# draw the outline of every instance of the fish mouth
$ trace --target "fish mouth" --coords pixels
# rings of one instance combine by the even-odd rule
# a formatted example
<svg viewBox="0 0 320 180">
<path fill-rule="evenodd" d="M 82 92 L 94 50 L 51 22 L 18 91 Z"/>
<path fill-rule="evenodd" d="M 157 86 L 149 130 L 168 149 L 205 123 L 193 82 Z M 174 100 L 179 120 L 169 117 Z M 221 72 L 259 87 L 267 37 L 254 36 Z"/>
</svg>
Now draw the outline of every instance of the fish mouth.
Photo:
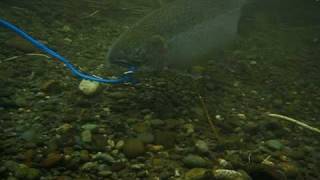
<svg viewBox="0 0 320 180">
<path fill-rule="evenodd" d="M 124 59 L 117 59 L 115 60 L 114 60 L 109 61 L 113 64 L 118 65 L 122 67 L 126 67 L 127 68 L 132 66 L 129 62 Z"/>
</svg>

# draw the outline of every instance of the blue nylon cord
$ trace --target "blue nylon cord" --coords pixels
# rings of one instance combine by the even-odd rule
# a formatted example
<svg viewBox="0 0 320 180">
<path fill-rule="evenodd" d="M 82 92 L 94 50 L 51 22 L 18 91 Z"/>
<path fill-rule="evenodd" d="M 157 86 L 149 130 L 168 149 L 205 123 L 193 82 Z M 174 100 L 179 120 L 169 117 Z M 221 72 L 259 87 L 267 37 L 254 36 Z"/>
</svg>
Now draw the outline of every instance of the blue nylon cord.
<svg viewBox="0 0 320 180">
<path fill-rule="evenodd" d="M 68 69 L 72 72 L 72 74 L 79 78 L 98 82 L 102 83 L 117 84 L 124 83 L 133 82 L 132 75 L 132 74 L 135 70 L 134 66 L 128 69 L 130 70 L 124 73 L 123 72 L 123 76 L 117 79 L 107 79 L 92 75 L 83 72 L 78 69 L 68 60 L 56 52 L 52 50 L 46 46 L 29 35 L 21 29 L 20 29 L 16 26 L 2 19 L 0 19 L 0 26 L 1 26 L 10 30 L 14 32 L 23 38 L 31 43 L 40 50 L 45 53 L 46 53 L 64 63 Z"/>
</svg>

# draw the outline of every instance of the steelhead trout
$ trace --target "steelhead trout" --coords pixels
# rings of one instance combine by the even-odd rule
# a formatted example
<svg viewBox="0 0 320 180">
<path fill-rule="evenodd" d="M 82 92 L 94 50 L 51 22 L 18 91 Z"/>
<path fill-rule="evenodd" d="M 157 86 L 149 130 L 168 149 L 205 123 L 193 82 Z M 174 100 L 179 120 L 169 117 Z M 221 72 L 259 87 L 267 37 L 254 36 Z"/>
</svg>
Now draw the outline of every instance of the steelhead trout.
<svg viewBox="0 0 320 180">
<path fill-rule="evenodd" d="M 238 23 L 241 13 L 241 8 L 244 4 L 244 0 L 175 0 L 150 13 L 140 20 L 120 36 L 113 44 L 110 48 L 107 57 L 108 64 L 116 64 L 125 67 L 136 66 L 140 68 L 144 67 L 152 69 L 160 69 L 164 67 L 189 67 L 196 64 L 204 56 L 216 49 L 221 49 L 234 40 L 237 35 Z"/>
</svg>

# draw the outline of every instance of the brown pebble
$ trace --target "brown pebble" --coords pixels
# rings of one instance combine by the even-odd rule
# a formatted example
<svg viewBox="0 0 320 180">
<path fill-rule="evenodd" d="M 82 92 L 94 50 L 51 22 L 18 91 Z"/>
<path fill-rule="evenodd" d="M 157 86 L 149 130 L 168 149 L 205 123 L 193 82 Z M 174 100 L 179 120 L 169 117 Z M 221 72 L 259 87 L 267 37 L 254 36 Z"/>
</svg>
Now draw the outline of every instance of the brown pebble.
<svg viewBox="0 0 320 180">
<path fill-rule="evenodd" d="M 49 168 L 54 166 L 58 164 L 62 158 L 62 155 L 57 153 L 50 153 L 41 163 L 42 167 Z"/>
<path fill-rule="evenodd" d="M 117 172 L 125 168 L 126 166 L 127 165 L 123 162 L 116 162 L 112 164 L 111 169 L 113 172 Z"/>
<path fill-rule="evenodd" d="M 134 158 L 145 153 L 145 148 L 143 142 L 138 139 L 129 139 L 127 140 L 126 140 L 124 145 L 123 148 L 123 153 L 129 158 Z"/>
</svg>

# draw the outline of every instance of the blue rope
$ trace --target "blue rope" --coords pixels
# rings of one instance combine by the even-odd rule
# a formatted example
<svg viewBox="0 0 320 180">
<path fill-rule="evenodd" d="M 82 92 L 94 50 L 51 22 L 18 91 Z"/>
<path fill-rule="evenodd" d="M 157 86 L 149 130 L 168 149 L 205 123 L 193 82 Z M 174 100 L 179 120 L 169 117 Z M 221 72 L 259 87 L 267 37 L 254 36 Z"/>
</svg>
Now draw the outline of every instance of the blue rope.
<svg viewBox="0 0 320 180">
<path fill-rule="evenodd" d="M 0 19 L 0 26 L 1 26 L 10 30 L 14 32 L 23 38 L 31 43 L 40 50 L 45 53 L 46 53 L 64 63 L 68 69 L 72 72 L 72 74 L 81 79 L 84 79 L 98 82 L 103 83 L 118 84 L 123 83 L 134 82 L 132 78 L 132 73 L 134 73 L 135 69 L 134 67 L 129 68 L 129 71 L 125 72 L 120 78 L 116 79 L 106 79 L 96 76 L 85 73 L 81 71 L 77 68 L 68 60 L 46 46 L 32 37 L 22 30 L 20 29 L 16 26 L 2 19 Z"/>
</svg>

